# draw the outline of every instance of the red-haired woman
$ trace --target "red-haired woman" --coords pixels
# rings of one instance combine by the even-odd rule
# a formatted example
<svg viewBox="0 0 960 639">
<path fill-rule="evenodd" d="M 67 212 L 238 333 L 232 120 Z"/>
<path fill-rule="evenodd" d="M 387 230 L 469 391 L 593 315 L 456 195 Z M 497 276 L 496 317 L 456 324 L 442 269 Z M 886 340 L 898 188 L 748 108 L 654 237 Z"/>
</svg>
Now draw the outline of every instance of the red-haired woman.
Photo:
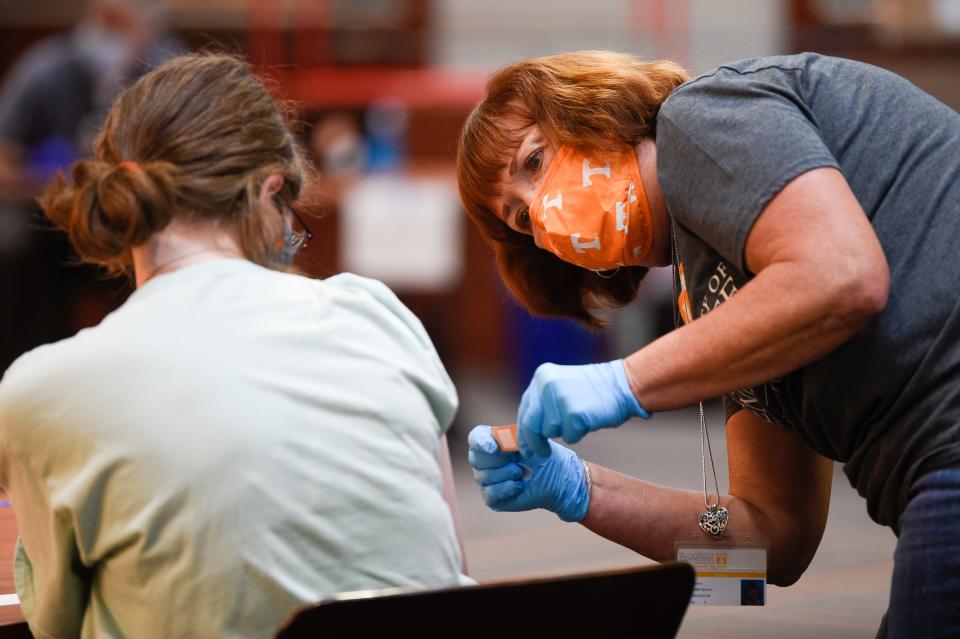
<svg viewBox="0 0 960 639">
<path fill-rule="evenodd" d="M 342 591 L 398 586 L 447 586 L 465 583 L 452 514 L 443 496 L 444 436 L 456 408 L 456 393 L 422 326 L 383 284 L 347 274 L 316 282 L 289 271 L 288 262 L 308 237 L 292 210 L 305 175 L 291 135 L 269 92 L 242 62 L 217 55 L 176 58 L 145 76 L 117 99 L 95 144 L 95 160 L 77 162 L 71 178 L 51 185 L 41 201 L 47 214 L 66 231 L 82 258 L 134 277 L 138 290 L 98 326 L 26 354 L 7 370 L 0 387 L 0 481 L 11 496 L 21 531 L 14 574 L 23 612 L 36 637 L 268 637 L 296 608 Z"/>
<path fill-rule="evenodd" d="M 812 54 L 739 61 L 690 79 L 677 65 L 607 52 L 578 52 L 525 61 L 499 71 L 464 126 L 458 158 L 459 185 L 466 209 L 493 246 L 506 286 L 533 312 L 599 324 L 597 310 L 631 302 L 648 267 L 674 267 L 679 328 L 617 361 L 584 366 L 540 366 L 518 408 L 521 453 L 502 453 L 486 425 L 471 432 L 471 462 L 487 503 L 496 510 L 546 508 L 654 559 L 674 558 L 674 541 L 696 533 L 738 540 L 762 535 L 770 539 L 770 582 L 787 586 L 798 579 L 815 553 L 826 522 L 833 460 L 845 462 L 845 472 L 866 501 L 870 516 L 899 533 L 890 607 L 882 632 L 897 637 L 960 636 L 960 328 L 958 240 L 960 236 L 960 115 L 894 74 L 864 64 Z M 731 490 L 705 502 L 706 493 L 657 486 L 586 463 L 549 437 L 575 443 L 591 431 L 722 395 L 726 403 Z M 533 469 L 525 480 L 521 463 Z"/>
</svg>

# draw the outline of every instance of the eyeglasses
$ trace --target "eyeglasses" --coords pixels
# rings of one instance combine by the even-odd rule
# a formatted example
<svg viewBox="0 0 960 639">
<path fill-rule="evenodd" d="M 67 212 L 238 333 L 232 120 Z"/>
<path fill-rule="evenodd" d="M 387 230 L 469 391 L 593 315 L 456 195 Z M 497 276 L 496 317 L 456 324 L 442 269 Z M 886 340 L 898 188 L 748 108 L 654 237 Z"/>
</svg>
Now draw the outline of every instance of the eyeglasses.
<svg viewBox="0 0 960 639">
<path fill-rule="evenodd" d="M 291 253 L 295 254 L 305 249 L 314 236 L 295 208 L 288 205 L 283 206 L 290 211 L 294 219 L 292 226 L 292 231 L 286 240 L 286 247 Z"/>
<path fill-rule="evenodd" d="M 313 235 L 309 228 L 298 213 L 295 208 L 290 207 L 290 210 L 293 215 L 295 222 L 293 231 L 288 241 L 289 248 L 296 254 L 306 248 L 309 242 L 313 240 Z"/>
</svg>

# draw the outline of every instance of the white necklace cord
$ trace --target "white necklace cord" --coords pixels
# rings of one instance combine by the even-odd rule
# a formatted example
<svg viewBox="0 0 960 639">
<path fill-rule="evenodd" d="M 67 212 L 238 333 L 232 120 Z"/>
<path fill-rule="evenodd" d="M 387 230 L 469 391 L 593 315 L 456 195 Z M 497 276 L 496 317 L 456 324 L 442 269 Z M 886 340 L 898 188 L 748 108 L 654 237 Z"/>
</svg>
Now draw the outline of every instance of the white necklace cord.
<svg viewBox="0 0 960 639">
<path fill-rule="evenodd" d="M 143 280 L 143 284 L 168 269 L 171 266 L 190 257 L 206 253 L 215 253 L 233 257 L 240 257 L 239 253 L 225 249 L 220 249 L 208 247 L 198 249 L 180 254 L 160 264 L 147 273 Z"/>
<path fill-rule="evenodd" d="M 714 537 L 722 536 L 729 518 L 728 510 L 720 505 L 719 485 L 702 401 L 698 403 L 700 428 L 701 448 L 701 462 L 704 503 L 707 510 L 698 518 L 698 524 L 703 531 Z M 681 293 L 684 300 L 689 300 L 689 294 L 686 289 L 684 278 L 679 275 L 679 262 L 680 258 L 676 236 L 676 230 L 675 223 L 671 222 L 671 244 L 673 273 L 674 313 L 674 320 L 675 328 L 679 327 L 681 314 L 679 308 Z M 714 482 L 715 502 L 711 505 L 708 494 L 706 466 L 707 457 L 709 457 Z M 692 320 L 689 307 L 684 314 Z M 682 291 L 677 290 L 678 281 Z"/>
</svg>

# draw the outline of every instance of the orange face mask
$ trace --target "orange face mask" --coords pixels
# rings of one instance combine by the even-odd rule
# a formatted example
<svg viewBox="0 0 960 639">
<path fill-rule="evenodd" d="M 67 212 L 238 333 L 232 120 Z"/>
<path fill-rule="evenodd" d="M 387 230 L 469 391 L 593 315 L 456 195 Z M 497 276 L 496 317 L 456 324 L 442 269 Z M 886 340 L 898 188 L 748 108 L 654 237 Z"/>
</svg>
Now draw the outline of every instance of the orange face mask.
<svg viewBox="0 0 960 639">
<path fill-rule="evenodd" d="M 600 160 L 591 160 L 569 146 L 563 146 L 557 152 L 531 204 L 530 215 L 532 232 L 538 244 L 566 261 L 590 270 L 606 270 L 638 264 L 645 258 L 652 245 L 652 218 L 633 149 L 627 147 Z"/>
</svg>

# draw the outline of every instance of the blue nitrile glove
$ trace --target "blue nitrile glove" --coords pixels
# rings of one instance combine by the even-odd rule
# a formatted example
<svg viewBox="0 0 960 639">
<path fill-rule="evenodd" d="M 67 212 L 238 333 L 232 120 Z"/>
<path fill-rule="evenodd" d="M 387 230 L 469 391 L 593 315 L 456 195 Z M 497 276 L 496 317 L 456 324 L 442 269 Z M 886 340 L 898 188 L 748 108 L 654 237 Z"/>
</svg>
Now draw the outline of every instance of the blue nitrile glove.
<svg viewBox="0 0 960 639">
<path fill-rule="evenodd" d="M 548 438 L 561 436 L 566 443 L 576 443 L 588 433 L 603 428 L 616 427 L 635 415 L 649 420 L 650 413 L 641 406 L 631 391 L 622 359 L 598 364 L 565 366 L 548 363 L 539 366 L 522 397 L 518 413 L 518 442 L 524 455 L 546 456 L 549 452 Z"/>
<path fill-rule="evenodd" d="M 552 511 L 565 521 L 580 521 L 586 516 L 589 506 L 589 495 L 582 461 L 573 451 L 549 441 L 549 456 L 524 457 L 519 452 L 501 452 L 489 426 L 479 425 L 471 431 L 468 438 L 469 448 L 468 458 L 473 470 L 475 481 L 480 487 L 485 503 L 495 511 L 523 511 L 542 508 Z M 529 467 L 529 477 L 524 479 L 524 466 Z"/>
</svg>

